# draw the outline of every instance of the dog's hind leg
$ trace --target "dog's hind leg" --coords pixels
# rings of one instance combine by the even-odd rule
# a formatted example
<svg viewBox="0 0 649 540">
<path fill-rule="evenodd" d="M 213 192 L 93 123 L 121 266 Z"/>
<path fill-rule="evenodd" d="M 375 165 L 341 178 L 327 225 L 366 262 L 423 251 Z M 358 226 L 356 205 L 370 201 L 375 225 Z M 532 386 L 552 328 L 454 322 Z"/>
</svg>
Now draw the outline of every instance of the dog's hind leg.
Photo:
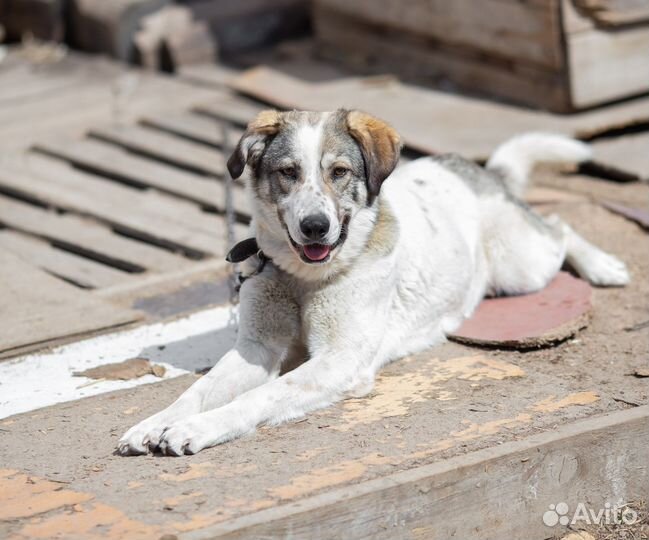
<svg viewBox="0 0 649 540">
<path fill-rule="evenodd" d="M 566 254 L 565 261 L 584 279 L 597 286 L 623 286 L 629 283 L 630 277 L 625 263 L 613 255 L 607 253 L 587 241 L 556 215 L 552 215 L 545 218 L 546 223 L 565 238 L 566 244 Z"/>
</svg>

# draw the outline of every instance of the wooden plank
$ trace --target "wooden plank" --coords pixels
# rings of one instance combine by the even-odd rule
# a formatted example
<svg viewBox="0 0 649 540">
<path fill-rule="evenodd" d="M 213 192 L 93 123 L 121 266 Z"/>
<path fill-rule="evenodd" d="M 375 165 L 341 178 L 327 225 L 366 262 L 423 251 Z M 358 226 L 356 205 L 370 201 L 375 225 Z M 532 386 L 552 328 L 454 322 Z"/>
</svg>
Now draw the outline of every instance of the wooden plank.
<svg viewBox="0 0 649 540">
<path fill-rule="evenodd" d="M 77 169 L 64 160 L 36 153 L 30 153 L 25 156 L 27 170 L 57 184 L 61 189 L 82 193 L 88 196 L 90 208 L 93 208 L 92 200 L 99 204 L 110 202 L 115 209 L 115 216 L 127 219 L 136 207 L 138 215 L 146 219 L 146 223 L 150 223 L 152 230 L 165 231 L 170 228 L 177 229 L 190 233 L 211 235 L 223 226 L 223 220 L 221 216 L 205 212 L 195 204 L 154 190 L 141 190 L 126 186 L 101 176 L 97 176 Z"/>
<path fill-rule="evenodd" d="M 78 288 L 52 276 L 25 262 L 17 256 L 5 250 L 0 250 L 0 283 L 2 283 L 2 302 L 0 302 L 0 355 L 6 356 L 19 347 L 44 345 L 49 340 L 76 335 L 111 327 L 119 326 L 136 320 L 142 316 L 131 310 L 119 308 L 89 294 L 81 294 Z"/>
<path fill-rule="evenodd" d="M 342 14 L 320 5 L 315 11 L 315 24 L 318 42 L 318 54 L 335 62 L 352 68 L 359 73 L 372 74 L 394 73 L 404 80 L 423 85 L 447 84 L 449 80 L 459 87 L 471 92 L 506 98 L 515 102 L 561 111 L 570 109 L 569 95 L 566 78 L 560 70 L 555 71 L 519 61 L 504 60 L 491 56 L 487 56 L 480 50 L 459 49 L 452 44 L 438 43 L 432 45 L 429 41 L 410 35 L 404 35 L 403 31 L 377 26 Z"/>
<path fill-rule="evenodd" d="M 355 78 L 313 85 L 264 67 L 258 67 L 246 72 L 232 83 L 235 89 L 280 108 L 291 109 L 333 110 L 339 107 L 362 109 L 391 123 L 401 134 L 407 146 L 424 153 L 457 152 L 474 159 L 486 159 L 498 145 L 514 135 L 533 130 L 550 131 L 581 137 L 589 137 L 611 129 L 649 121 L 649 98 L 643 98 L 611 106 L 604 109 L 565 116 L 521 109 L 501 104 L 429 90 L 400 83 L 391 77 Z M 476 126 L 489 127 L 476 130 Z"/>
<path fill-rule="evenodd" d="M 643 500 L 649 497 L 649 448 L 646 443 L 649 438 L 649 406 L 642 406 L 576 422 L 521 440 L 506 443 L 318 495 L 206 527 L 182 536 L 187 540 L 262 538 L 326 538 L 365 539 L 424 538 L 428 540 L 441 540 L 449 538 L 474 538 L 477 530 L 482 540 L 499 540 L 503 538 L 547 538 L 565 530 L 546 526 L 542 519 L 550 504 L 568 503 L 574 513 L 577 503 L 585 503 L 589 508 L 603 509 L 605 502 Z"/>
<path fill-rule="evenodd" d="M 229 82 L 240 73 L 240 71 L 220 64 L 199 64 L 186 66 L 182 66 L 178 71 L 178 76 L 183 79 L 189 82 L 226 89 Z"/>
<path fill-rule="evenodd" d="M 166 133 L 138 126 L 128 125 L 121 126 L 104 126 L 91 129 L 89 133 L 93 137 L 107 142 L 113 143 L 140 154 L 202 174 L 222 177 L 225 173 L 225 161 L 222 153 L 213 149 L 208 149 L 203 146 Z M 213 131 L 217 131 L 218 127 L 214 122 Z"/>
<path fill-rule="evenodd" d="M 649 4 L 644 0 L 573 0 L 581 11 L 590 18 L 596 21 L 597 25 L 615 27 L 649 22 Z"/>
<path fill-rule="evenodd" d="M 246 126 L 264 107 L 250 101 L 239 98 L 224 96 L 221 98 L 197 105 L 192 109 L 196 112 L 222 120 L 225 120 L 241 126 Z"/>
<path fill-rule="evenodd" d="M 484 53 L 558 69 L 563 63 L 557 0 L 551 0 L 540 3 L 496 0 L 480 0 L 480 9 L 476 9 L 476 0 L 414 0 L 409 3 L 408 9 L 403 9 L 400 0 L 317 0 L 316 8 L 334 9 L 340 13 L 371 24 L 376 24 L 400 30 L 402 35 L 419 36 L 439 44 L 477 49 Z M 316 9 L 316 29 L 321 27 L 318 17 L 322 10 Z"/>
<path fill-rule="evenodd" d="M 566 44 L 570 67 L 570 82 L 573 104 L 577 107 L 586 107 L 646 92 L 649 91 L 649 26 L 640 26 L 613 32 L 608 32 L 597 29 L 590 30 L 568 35 Z"/>
<path fill-rule="evenodd" d="M 188 267 L 189 261 L 143 243 L 115 234 L 111 230 L 92 221 L 73 215 L 62 215 L 0 195 L 0 222 L 6 226 L 18 230 L 49 240 L 64 248 L 130 272 L 142 272 L 148 269 L 155 270 L 169 270 Z"/>
<path fill-rule="evenodd" d="M 120 285 L 131 281 L 132 275 L 83 257 L 52 247 L 49 243 L 37 240 L 32 237 L 9 230 L 0 230 L 0 246 L 18 256 L 27 262 L 31 263 L 48 272 L 82 288 L 91 289 Z"/>
<path fill-rule="evenodd" d="M 205 207 L 224 211 L 225 191 L 223 183 L 210 178 L 170 167 L 155 161 L 136 156 L 114 146 L 90 140 L 52 140 L 37 144 L 35 149 L 67 160 L 75 165 L 83 167 L 101 175 L 119 179 L 127 183 L 143 187 L 152 187 L 199 204 Z M 241 186 L 233 190 L 233 204 L 236 212 L 242 215 L 250 215 L 247 198 Z"/>
<path fill-rule="evenodd" d="M 61 181 L 60 171 L 48 170 L 44 171 L 30 163 L 30 171 L 17 171 L 6 169 L 0 169 L 0 187 L 11 193 L 18 193 L 47 205 L 72 211 L 97 218 L 119 231 L 171 250 L 179 251 L 191 257 L 200 258 L 211 254 L 222 255 L 226 249 L 220 246 L 219 233 L 225 238 L 225 221 L 221 218 L 221 226 L 211 235 L 201 231 L 179 226 L 176 222 L 156 218 L 144 210 L 140 211 L 137 205 L 138 200 L 135 194 L 131 205 L 116 205 L 110 200 L 101 198 L 101 192 L 97 193 L 78 191 L 74 185 L 66 185 L 65 180 Z M 182 259 L 175 258 L 167 263 L 161 259 L 172 257 L 172 255 L 156 248 L 157 260 L 154 264 L 177 267 Z M 150 258 L 148 264 L 152 263 Z"/>
<path fill-rule="evenodd" d="M 41 85 L 44 78 L 64 75 L 78 80 L 73 92 L 38 93 L 38 99 L 18 100 L 5 107 L 0 107 L 0 147 L 4 150 L 28 147 L 36 138 L 43 138 L 50 134 L 58 138 L 63 133 L 80 136 L 89 126 L 113 122 L 120 123 L 135 120 L 143 114 L 163 111 L 167 113 L 184 109 L 197 103 L 210 100 L 220 95 L 215 89 L 185 82 L 178 78 L 127 69 L 122 65 L 104 58 L 89 58 L 79 53 L 68 52 L 63 60 L 50 66 L 40 66 L 36 69 L 16 52 L 9 54 L 10 65 L 25 65 L 32 75 L 18 88 L 29 93 L 31 87 Z"/>
<path fill-rule="evenodd" d="M 224 146 L 223 135 L 223 130 L 219 122 L 209 117 L 188 112 L 179 112 L 179 113 L 152 115 L 146 115 L 139 121 L 143 125 L 171 133 L 199 143 L 220 148 Z M 243 130 L 228 125 L 228 130 L 229 138 L 227 147 L 233 149 L 241 135 L 243 134 Z"/>
<path fill-rule="evenodd" d="M 609 175 L 621 174 L 633 180 L 642 180 L 649 181 L 649 132 L 626 135 L 619 137 L 596 140 L 592 144 L 594 151 L 594 161 L 596 165 L 606 170 Z"/>
</svg>

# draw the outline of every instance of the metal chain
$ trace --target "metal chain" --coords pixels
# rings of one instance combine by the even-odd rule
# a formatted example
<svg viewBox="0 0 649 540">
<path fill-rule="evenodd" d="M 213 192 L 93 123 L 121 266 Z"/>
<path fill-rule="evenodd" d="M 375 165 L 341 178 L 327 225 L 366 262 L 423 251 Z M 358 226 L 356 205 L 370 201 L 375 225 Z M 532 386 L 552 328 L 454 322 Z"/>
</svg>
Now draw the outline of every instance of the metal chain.
<svg viewBox="0 0 649 540">
<path fill-rule="evenodd" d="M 225 175 L 225 207 L 227 252 L 235 245 L 236 241 L 235 229 L 236 217 L 233 202 L 233 180 L 227 172 Z M 238 292 L 237 288 L 238 282 L 239 268 L 239 264 L 232 264 L 230 272 L 228 276 L 228 284 L 230 296 L 230 312 L 228 326 L 236 326 L 237 322 L 237 316 L 235 307 L 238 303 Z M 221 129 L 222 145 L 224 155 L 229 156 L 231 151 L 229 126 L 227 122 L 223 121 L 219 123 Z"/>
</svg>

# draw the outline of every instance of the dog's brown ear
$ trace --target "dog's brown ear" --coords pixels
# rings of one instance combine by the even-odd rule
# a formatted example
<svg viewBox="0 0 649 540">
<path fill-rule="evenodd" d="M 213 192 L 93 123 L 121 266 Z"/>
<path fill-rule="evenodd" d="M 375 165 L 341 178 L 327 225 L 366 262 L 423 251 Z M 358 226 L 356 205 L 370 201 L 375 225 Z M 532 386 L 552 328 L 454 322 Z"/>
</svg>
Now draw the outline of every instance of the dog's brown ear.
<svg viewBox="0 0 649 540">
<path fill-rule="evenodd" d="M 275 134 L 279 131 L 281 123 L 281 113 L 275 110 L 264 110 L 259 113 L 254 120 L 249 123 L 246 130 L 239 141 L 233 153 L 228 160 L 227 167 L 231 177 L 235 179 L 241 176 L 245 168 L 246 164 L 255 162 L 261 154 L 269 137 Z"/>
<path fill-rule="evenodd" d="M 346 118 L 348 131 L 359 145 L 365 162 L 370 202 L 378 195 L 383 181 L 388 177 L 397 165 L 401 148 L 401 139 L 397 132 L 389 125 L 383 121 L 360 111 L 349 111 Z"/>
</svg>

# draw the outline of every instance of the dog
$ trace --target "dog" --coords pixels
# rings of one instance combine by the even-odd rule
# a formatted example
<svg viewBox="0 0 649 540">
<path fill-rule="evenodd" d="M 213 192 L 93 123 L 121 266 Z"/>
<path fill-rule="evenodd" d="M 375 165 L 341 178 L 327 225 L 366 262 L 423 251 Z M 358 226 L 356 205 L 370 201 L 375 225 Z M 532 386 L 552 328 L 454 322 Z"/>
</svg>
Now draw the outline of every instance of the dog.
<svg viewBox="0 0 649 540">
<path fill-rule="evenodd" d="M 356 110 L 338 110 L 330 113 L 262 111 L 247 127 L 227 165 L 233 179 L 246 174 L 252 209 L 254 237 L 237 257 L 246 258 L 247 276 L 240 289 L 240 323 L 235 346 L 206 374 L 167 408 L 131 428 L 119 441 L 118 452 L 126 455 L 158 450 L 170 455 L 190 454 L 253 432 L 258 425 L 274 425 L 297 418 L 349 396 L 360 397 L 371 391 L 377 371 L 388 362 L 440 343 L 468 317 L 485 296 L 526 294 L 545 288 L 565 263 L 595 286 L 624 286 L 630 279 L 624 263 L 587 242 L 557 216 L 541 217 L 521 201 L 532 167 L 538 162 L 582 162 L 592 155 L 587 145 L 560 135 L 533 133 L 518 136 L 500 145 L 484 167 L 455 155 L 421 158 L 397 167 L 402 143 L 396 131 L 382 120 Z M 282 367 L 293 362 L 302 364 L 282 375 Z"/>
</svg>

